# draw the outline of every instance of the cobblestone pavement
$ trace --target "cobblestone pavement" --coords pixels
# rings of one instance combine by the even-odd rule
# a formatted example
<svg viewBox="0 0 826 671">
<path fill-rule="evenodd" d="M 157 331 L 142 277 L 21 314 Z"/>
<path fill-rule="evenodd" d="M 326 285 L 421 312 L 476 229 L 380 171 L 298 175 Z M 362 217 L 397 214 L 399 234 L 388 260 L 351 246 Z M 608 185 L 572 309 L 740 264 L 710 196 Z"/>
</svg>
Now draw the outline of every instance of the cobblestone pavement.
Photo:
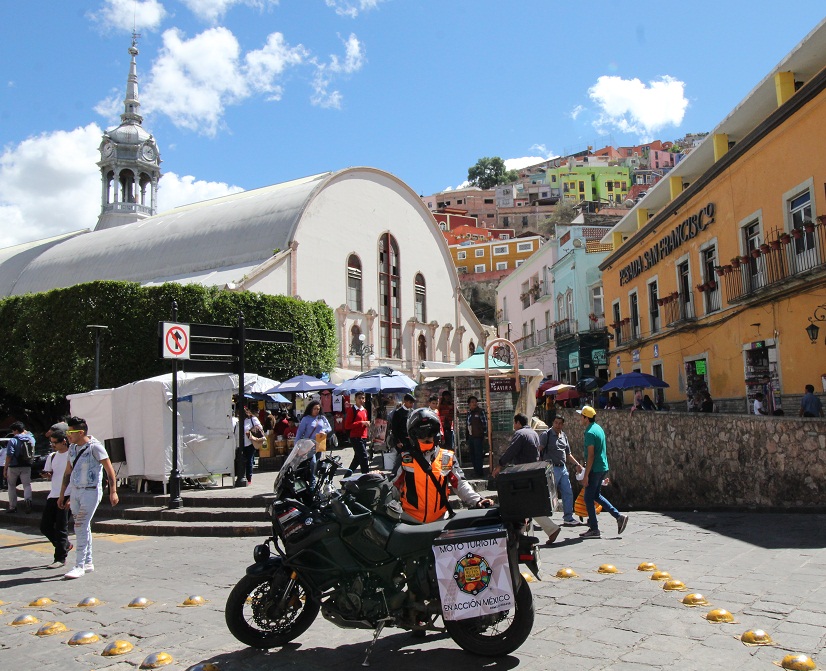
<svg viewBox="0 0 826 671">
<path fill-rule="evenodd" d="M 447 636 L 435 634 L 419 640 L 400 630 L 386 629 L 371 655 L 372 666 L 402 671 L 449 665 L 453 671 L 478 668 L 648 670 L 736 669 L 769 671 L 788 653 L 805 653 L 826 668 L 826 515 L 688 513 L 668 514 L 635 512 L 623 537 L 615 536 L 613 520 L 602 515 L 603 539 L 580 541 L 579 528 L 565 528 L 556 544 L 542 548 L 544 581 L 532 583 L 537 618 L 530 639 L 511 656 L 497 660 L 475 657 L 460 650 Z M 224 624 L 223 605 L 230 588 L 242 576 L 258 538 L 198 538 L 101 535 L 95 537 L 95 572 L 73 581 L 62 580 L 63 571 L 44 568 L 52 559 L 51 546 L 32 533 L 0 530 L 0 601 L 0 656 L 4 668 L 53 669 L 135 669 L 150 653 L 168 652 L 175 660 L 169 669 L 185 669 L 199 663 L 215 662 L 221 670 L 272 669 L 336 669 L 360 667 L 371 632 L 339 629 L 320 618 L 294 644 L 267 653 L 246 648 L 231 637 Z M 652 562 L 736 617 L 735 624 L 712 624 L 703 618 L 710 607 L 689 608 L 680 603 L 685 592 L 668 592 L 647 573 L 636 570 L 640 562 Z M 70 631 L 47 638 L 34 636 L 39 624 L 14 627 L 7 624 L 21 615 L 33 615 L 41 622 L 61 620 Z M 776 641 L 775 647 L 747 647 L 737 639 L 744 631 L 763 628 Z M 104 646 L 118 638 L 134 643 L 134 651 L 119 657 L 102 657 Z M 87 630 L 95 632 L 101 641 L 80 647 L 66 644 L 73 634 Z M 187 608 L 179 605 L 192 594 L 208 600 L 204 606 Z M 136 596 L 153 601 L 144 611 L 125 607 Z M 79 609 L 76 604 L 89 596 L 104 602 L 93 609 Z M 580 577 L 567 579 L 553 577 L 563 567 L 571 567 Z M 621 574 L 599 574 L 596 569 L 607 562 L 616 566 Z M 45 607 L 27 607 L 40 596 L 57 601 Z"/>
</svg>

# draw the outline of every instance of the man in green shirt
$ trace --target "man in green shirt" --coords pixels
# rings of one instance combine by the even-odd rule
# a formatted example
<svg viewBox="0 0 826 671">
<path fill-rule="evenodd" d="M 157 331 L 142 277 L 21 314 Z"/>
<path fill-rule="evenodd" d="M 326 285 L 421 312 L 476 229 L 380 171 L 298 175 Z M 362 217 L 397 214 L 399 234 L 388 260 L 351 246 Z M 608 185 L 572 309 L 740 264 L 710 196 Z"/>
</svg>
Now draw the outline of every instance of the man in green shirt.
<svg viewBox="0 0 826 671">
<path fill-rule="evenodd" d="M 599 538 L 601 534 L 599 529 L 595 505 L 595 500 L 617 520 L 618 531 L 621 535 L 627 526 L 628 516 L 620 513 L 601 493 L 601 487 L 609 469 L 607 458 L 605 432 L 595 421 L 596 411 L 592 406 L 586 405 L 577 411 L 581 416 L 581 422 L 584 429 L 584 446 L 585 460 L 584 475 L 582 482 L 585 489 L 584 500 L 589 517 L 588 522 L 589 530 L 579 535 L 583 538 Z"/>
</svg>

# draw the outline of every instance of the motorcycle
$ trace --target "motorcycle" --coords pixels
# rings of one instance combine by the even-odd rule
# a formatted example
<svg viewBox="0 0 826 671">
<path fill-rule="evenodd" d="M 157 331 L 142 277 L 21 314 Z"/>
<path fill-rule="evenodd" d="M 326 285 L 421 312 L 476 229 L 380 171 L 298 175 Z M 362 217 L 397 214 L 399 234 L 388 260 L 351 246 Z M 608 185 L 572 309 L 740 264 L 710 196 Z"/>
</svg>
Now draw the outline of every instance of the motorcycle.
<svg viewBox="0 0 826 671">
<path fill-rule="evenodd" d="M 306 632 L 319 614 L 339 627 L 373 630 L 374 634 L 366 652 L 365 665 L 384 626 L 398 627 L 422 636 L 427 631 L 445 631 L 463 649 L 473 654 L 495 657 L 512 653 L 527 639 L 534 621 L 534 604 L 528 582 L 519 571 L 519 563 L 526 565 L 539 580 L 540 566 L 537 538 L 525 534 L 523 521 L 502 519 L 498 507 L 459 511 L 452 518 L 419 525 L 401 522 L 398 494 L 386 475 L 375 473 L 353 476 L 349 469 L 342 469 L 340 459 L 328 454 L 312 469 L 309 462 L 316 443 L 298 440 L 282 466 L 274 486 L 275 500 L 266 508 L 273 525 L 273 535 L 253 550 L 254 562 L 228 596 L 225 609 L 226 623 L 231 633 L 245 645 L 265 649 L 282 646 Z M 511 609 L 466 619 L 448 619 L 444 617 L 434 557 L 434 543 L 443 533 L 471 533 L 495 530 L 507 542 L 507 565 L 514 596 Z M 334 487 L 333 476 L 343 472 L 339 490 Z"/>
</svg>

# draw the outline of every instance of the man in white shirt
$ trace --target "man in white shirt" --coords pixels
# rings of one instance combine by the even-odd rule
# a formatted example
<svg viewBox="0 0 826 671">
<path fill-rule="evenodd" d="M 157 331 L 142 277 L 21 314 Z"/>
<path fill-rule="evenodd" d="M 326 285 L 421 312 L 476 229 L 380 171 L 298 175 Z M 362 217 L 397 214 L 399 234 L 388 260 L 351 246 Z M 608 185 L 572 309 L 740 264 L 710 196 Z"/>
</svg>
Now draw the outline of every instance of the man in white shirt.
<svg viewBox="0 0 826 671">
<path fill-rule="evenodd" d="M 753 414 L 758 415 L 768 415 L 768 413 L 765 409 L 764 399 L 764 395 L 761 393 L 757 393 L 754 400 L 753 407 Z"/>
<path fill-rule="evenodd" d="M 74 548 L 68 538 L 68 525 L 69 507 L 62 508 L 58 507 L 58 500 L 62 481 L 62 477 L 65 472 L 68 459 L 68 440 L 64 431 L 53 428 L 49 432 L 49 439 L 54 452 L 50 453 L 46 460 L 43 471 L 43 475 L 51 480 L 51 488 L 42 514 L 40 530 L 43 535 L 47 537 L 54 547 L 54 561 L 47 568 L 60 568 L 65 565 L 68 553 Z M 71 498 L 71 485 L 68 485 L 65 494 L 65 498 Z"/>
</svg>

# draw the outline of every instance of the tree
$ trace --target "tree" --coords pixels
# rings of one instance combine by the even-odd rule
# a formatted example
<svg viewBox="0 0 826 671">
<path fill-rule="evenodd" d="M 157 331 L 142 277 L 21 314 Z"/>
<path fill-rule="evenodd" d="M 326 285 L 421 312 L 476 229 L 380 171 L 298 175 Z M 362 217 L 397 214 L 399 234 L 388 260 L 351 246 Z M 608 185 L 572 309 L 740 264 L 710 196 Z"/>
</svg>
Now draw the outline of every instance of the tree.
<svg viewBox="0 0 826 671">
<path fill-rule="evenodd" d="M 518 172 L 515 170 L 508 171 L 505 166 L 505 162 L 499 157 L 482 157 L 475 164 L 468 169 L 468 181 L 471 185 L 484 189 L 490 189 L 500 184 L 505 184 L 515 182 L 518 178 Z"/>
<path fill-rule="evenodd" d="M 556 236 L 556 227 L 559 225 L 569 225 L 578 214 L 578 210 L 573 203 L 561 201 L 556 206 L 555 210 L 539 225 L 539 232 L 544 235 L 551 237 Z"/>
</svg>

